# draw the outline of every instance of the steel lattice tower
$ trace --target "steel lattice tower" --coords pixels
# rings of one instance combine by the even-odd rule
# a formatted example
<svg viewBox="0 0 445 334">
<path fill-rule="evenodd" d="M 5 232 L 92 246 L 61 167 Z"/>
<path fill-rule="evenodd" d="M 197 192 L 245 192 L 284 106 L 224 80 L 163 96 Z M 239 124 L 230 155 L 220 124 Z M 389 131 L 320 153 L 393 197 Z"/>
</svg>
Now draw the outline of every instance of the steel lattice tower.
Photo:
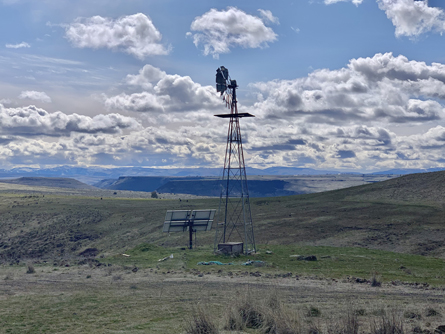
<svg viewBox="0 0 445 334">
<path fill-rule="evenodd" d="M 231 80 L 228 75 L 228 70 L 221 66 L 217 71 L 216 79 L 217 83 L 217 91 L 221 92 L 228 108 L 230 109 L 230 114 L 214 115 L 221 118 L 229 118 L 229 123 L 223 173 L 221 180 L 221 188 L 220 203 L 218 213 L 218 221 L 216 229 L 214 250 L 217 250 L 218 244 L 239 241 L 243 241 L 243 252 L 246 254 L 256 251 L 247 180 L 239 119 L 245 117 L 255 117 L 248 113 L 238 113 L 236 93 L 237 85 L 236 80 Z"/>
</svg>

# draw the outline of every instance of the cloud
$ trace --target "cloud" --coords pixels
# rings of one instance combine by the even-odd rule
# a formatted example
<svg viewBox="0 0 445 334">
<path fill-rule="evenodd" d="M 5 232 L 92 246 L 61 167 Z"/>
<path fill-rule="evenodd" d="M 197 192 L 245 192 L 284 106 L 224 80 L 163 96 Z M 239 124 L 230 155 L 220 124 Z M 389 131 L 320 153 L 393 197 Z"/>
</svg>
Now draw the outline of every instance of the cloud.
<svg viewBox="0 0 445 334">
<path fill-rule="evenodd" d="M 47 103 L 51 103 L 52 101 L 50 97 L 44 92 L 32 91 L 22 91 L 20 95 L 18 97 L 21 99 L 26 99 L 44 102 Z"/>
<path fill-rule="evenodd" d="M 264 22 L 271 22 L 278 23 L 278 19 L 274 17 L 270 11 L 263 10 L 259 10 L 263 19 L 246 13 L 238 8 L 230 7 L 225 10 L 220 11 L 213 9 L 195 19 L 192 23 L 190 28 L 195 34 L 190 33 L 187 35 L 193 35 L 193 41 L 196 47 L 202 44 L 204 48 L 203 52 L 205 56 L 211 54 L 214 58 L 218 58 L 220 54 L 229 53 L 232 47 L 255 48 L 267 47 L 268 43 L 276 41 L 277 35 L 271 28 L 266 26 Z"/>
<path fill-rule="evenodd" d="M 445 65 L 435 63 L 428 65 L 423 62 L 410 61 L 404 56 L 394 57 L 391 52 L 384 54 L 377 54 L 373 57 L 352 59 L 347 67 L 336 70 L 323 69 L 312 72 L 307 77 L 290 80 L 278 80 L 265 83 L 256 83 L 251 86 L 259 91 L 261 98 L 255 105 L 258 116 L 270 119 L 304 119 L 307 123 L 330 124 L 339 124 L 365 122 L 378 124 L 391 123 L 418 123 L 442 119 L 444 115 L 443 102 L 439 99 L 445 99 Z"/>
<path fill-rule="evenodd" d="M 264 21 L 271 22 L 269 23 L 279 24 L 279 20 L 278 18 L 273 16 L 272 12 L 269 10 L 258 9 L 258 12 L 259 10 L 261 16 L 262 16 Z"/>
<path fill-rule="evenodd" d="M 112 109 L 142 112 L 150 112 L 155 113 L 164 112 L 168 113 L 173 112 L 187 112 L 198 111 L 213 108 L 221 105 L 221 101 L 215 92 L 214 86 L 203 86 L 194 82 L 189 76 L 170 75 L 163 71 L 150 65 L 145 65 L 137 75 L 128 75 L 126 79 L 127 84 L 140 87 L 146 91 L 131 94 L 123 93 L 109 97 L 103 94 L 103 100 L 106 107 Z"/>
<path fill-rule="evenodd" d="M 141 69 L 137 75 L 127 75 L 126 79 L 126 83 L 130 85 L 143 87 L 141 88 L 145 89 L 150 89 L 153 87 L 153 83 L 157 82 L 161 79 L 166 76 L 165 72 L 151 65 L 147 64 Z"/>
<path fill-rule="evenodd" d="M 132 118 L 123 116 L 118 114 L 99 115 L 91 117 L 75 114 L 69 115 L 59 112 L 49 113 L 43 109 L 32 106 L 16 108 L 6 108 L 0 104 L 0 131 L 4 134 L 8 134 L 25 137 L 42 136 L 69 136 L 72 132 L 89 133 L 97 133 L 120 134 L 123 129 L 136 129 L 140 127 L 139 123 Z"/>
<path fill-rule="evenodd" d="M 328 5 L 333 4 L 340 2 L 351 2 L 357 6 L 361 4 L 364 1 L 362 0 L 324 0 L 324 3 Z"/>
<path fill-rule="evenodd" d="M 25 42 L 22 42 L 18 44 L 6 44 L 5 47 L 8 48 L 18 49 L 19 48 L 28 48 L 32 47 L 27 43 Z"/>
<path fill-rule="evenodd" d="M 171 49 L 161 44 L 162 36 L 149 17 L 141 13 L 137 14 L 121 17 L 115 20 L 98 16 L 87 18 L 79 18 L 73 23 L 66 27 L 66 37 L 75 47 L 82 48 L 91 48 L 95 49 L 102 48 L 106 48 L 125 52 L 140 59 L 153 55 L 167 55 Z"/>
<path fill-rule="evenodd" d="M 429 31 L 437 31 L 441 33 L 445 31 L 445 14 L 442 9 L 435 7 L 429 7 L 427 0 L 420 1 L 410 0 L 377 0 L 380 9 L 384 10 L 387 16 L 396 28 L 395 32 L 396 36 L 404 36 L 415 37 L 420 35 Z"/>
</svg>

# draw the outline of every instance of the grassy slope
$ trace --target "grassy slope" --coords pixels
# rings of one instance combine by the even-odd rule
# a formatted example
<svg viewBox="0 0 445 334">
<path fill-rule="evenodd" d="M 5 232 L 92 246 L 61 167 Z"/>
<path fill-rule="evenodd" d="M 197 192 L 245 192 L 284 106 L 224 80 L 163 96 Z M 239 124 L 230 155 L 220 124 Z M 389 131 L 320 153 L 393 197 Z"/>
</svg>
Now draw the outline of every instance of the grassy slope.
<svg viewBox="0 0 445 334">
<path fill-rule="evenodd" d="M 302 245 L 356 246 L 426 255 L 445 256 L 444 236 L 441 180 L 445 177 L 444 172 L 411 175 L 379 183 L 316 194 L 273 198 L 260 198 L 251 200 L 257 243 L 273 245 L 298 243 Z M 5 259 L 76 254 L 88 247 L 95 247 L 105 253 L 112 254 L 147 242 L 170 247 L 186 246 L 188 236 L 182 233 L 162 234 L 161 229 L 166 210 L 218 208 L 218 200 L 212 199 L 182 200 L 118 199 L 78 196 L 33 195 L 29 196 L 4 193 L 0 195 L 0 254 Z M 214 232 L 198 233 L 198 244 L 213 244 Z"/>
<path fill-rule="evenodd" d="M 22 177 L 15 179 L 6 179 L 0 180 L 0 182 L 20 185 L 33 186 L 56 187 L 62 188 L 81 189 L 95 189 L 95 187 L 88 185 L 77 180 L 71 178 L 53 177 Z"/>
</svg>

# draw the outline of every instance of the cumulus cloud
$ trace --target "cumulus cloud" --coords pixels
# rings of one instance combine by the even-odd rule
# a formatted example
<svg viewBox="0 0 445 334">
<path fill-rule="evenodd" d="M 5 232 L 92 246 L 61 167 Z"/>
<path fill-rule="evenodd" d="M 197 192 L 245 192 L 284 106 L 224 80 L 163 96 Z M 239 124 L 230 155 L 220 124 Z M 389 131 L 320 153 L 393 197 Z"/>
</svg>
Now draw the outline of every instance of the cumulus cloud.
<svg viewBox="0 0 445 334">
<path fill-rule="evenodd" d="M 146 65 L 141 69 L 137 75 L 128 75 L 126 79 L 127 84 L 140 87 L 145 90 L 143 92 L 130 94 L 124 93 L 109 97 L 103 94 L 104 103 L 107 108 L 122 110 L 141 112 L 174 112 L 197 111 L 212 108 L 221 105 L 221 102 L 212 86 L 203 86 L 195 82 L 188 76 L 170 75 L 161 70 L 150 65 Z"/>
<path fill-rule="evenodd" d="M 196 47 L 203 44 L 204 48 L 203 52 L 205 56 L 211 54 L 214 58 L 218 58 L 221 53 L 229 53 L 232 47 L 255 48 L 267 47 L 268 43 L 276 41 L 277 35 L 271 28 L 266 26 L 264 22 L 271 22 L 278 23 L 278 19 L 274 17 L 270 11 L 266 10 L 260 10 L 260 14 L 262 18 L 248 14 L 238 8 L 230 7 L 225 10 L 220 11 L 213 9 L 195 19 L 192 23 L 190 28 L 194 33 L 188 33 L 193 36 L 193 41 Z"/>
<path fill-rule="evenodd" d="M 21 99 L 27 99 L 31 100 L 44 102 L 47 103 L 51 103 L 52 101 L 50 97 L 44 92 L 32 91 L 22 91 L 20 95 L 18 97 Z"/>
<path fill-rule="evenodd" d="M 91 48 L 96 49 L 101 48 L 105 48 L 122 51 L 141 59 L 153 55 L 167 55 L 171 49 L 161 44 L 162 35 L 154 25 L 151 19 L 142 13 L 137 14 L 121 17 L 115 20 L 98 16 L 87 18 L 78 18 L 66 28 L 66 37 L 75 47 L 82 48 Z"/>
<path fill-rule="evenodd" d="M 424 122 L 442 119 L 444 115 L 444 107 L 438 99 L 445 99 L 445 66 L 437 63 L 428 65 L 423 62 L 410 61 L 404 56 L 395 57 L 390 53 L 385 53 L 366 58 L 352 59 L 347 67 L 336 70 L 318 70 L 311 73 L 306 77 L 293 80 L 280 80 L 264 83 L 258 83 L 251 85 L 258 90 L 261 98 L 255 105 L 260 117 L 286 119 L 300 118 L 310 123 L 333 124 L 362 122 L 377 123 L 393 123 Z"/>
<path fill-rule="evenodd" d="M 442 9 L 435 7 L 429 7 L 427 0 L 420 1 L 412 0 L 377 0 L 380 9 L 384 10 L 387 16 L 392 22 L 396 28 L 395 32 L 396 36 L 407 36 L 414 37 L 429 31 L 437 31 L 441 33 L 445 31 L 445 14 Z"/>
<path fill-rule="evenodd" d="M 18 44 L 6 44 L 5 47 L 8 48 L 18 49 L 19 48 L 28 48 L 32 47 L 27 43 L 25 42 L 22 42 Z"/>
<path fill-rule="evenodd" d="M 445 11 L 437 6 L 429 6 L 429 0 L 376 0 L 380 9 L 384 11 L 395 27 L 395 34 L 397 37 L 404 36 L 412 37 L 413 38 L 430 31 L 433 31 L 441 33 L 445 32 Z M 351 2 L 357 6 L 363 2 L 363 0 L 323 0 L 326 5 L 334 4 L 340 2 Z"/>
<path fill-rule="evenodd" d="M 6 108 L 0 104 L 0 129 L 3 134 L 8 134 L 25 137 L 34 136 L 69 136 L 72 132 L 89 133 L 98 133 L 119 134 L 124 129 L 135 129 L 140 127 L 139 123 L 132 118 L 123 116 L 118 114 L 99 115 L 91 117 L 75 114 L 69 115 L 59 112 L 49 113 L 43 109 L 32 106 L 16 108 Z"/>
<path fill-rule="evenodd" d="M 133 75 L 129 74 L 126 78 L 126 83 L 130 85 L 143 87 L 141 88 L 145 89 L 150 89 L 153 87 L 153 83 L 157 82 L 161 79 L 166 76 L 165 72 L 151 65 L 147 64 L 141 69 L 137 75 Z"/>
</svg>

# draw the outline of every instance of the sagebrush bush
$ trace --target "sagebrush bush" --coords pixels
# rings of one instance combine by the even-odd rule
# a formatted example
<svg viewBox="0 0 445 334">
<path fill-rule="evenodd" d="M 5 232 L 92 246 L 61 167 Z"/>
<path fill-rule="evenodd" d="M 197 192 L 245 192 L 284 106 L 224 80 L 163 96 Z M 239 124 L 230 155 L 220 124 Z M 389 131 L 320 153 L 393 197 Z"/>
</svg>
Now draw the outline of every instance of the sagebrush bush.
<svg viewBox="0 0 445 334">
<path fill-rule="evenodd" d="M 374 287 L 380 287 L 382 285 L 381 278 L 382 277 L 380 277 L 375 273 L 373 273 L 371 279 L 370 278 L 371 286 Z"/>
<path fill-rule="evenodd" d="M 35 269 L 33 265 L 30 263 L 27 264 L 27 269 L 26 273 L 29 274 L 33 274 L 35 273 Z"/>
</svg>

